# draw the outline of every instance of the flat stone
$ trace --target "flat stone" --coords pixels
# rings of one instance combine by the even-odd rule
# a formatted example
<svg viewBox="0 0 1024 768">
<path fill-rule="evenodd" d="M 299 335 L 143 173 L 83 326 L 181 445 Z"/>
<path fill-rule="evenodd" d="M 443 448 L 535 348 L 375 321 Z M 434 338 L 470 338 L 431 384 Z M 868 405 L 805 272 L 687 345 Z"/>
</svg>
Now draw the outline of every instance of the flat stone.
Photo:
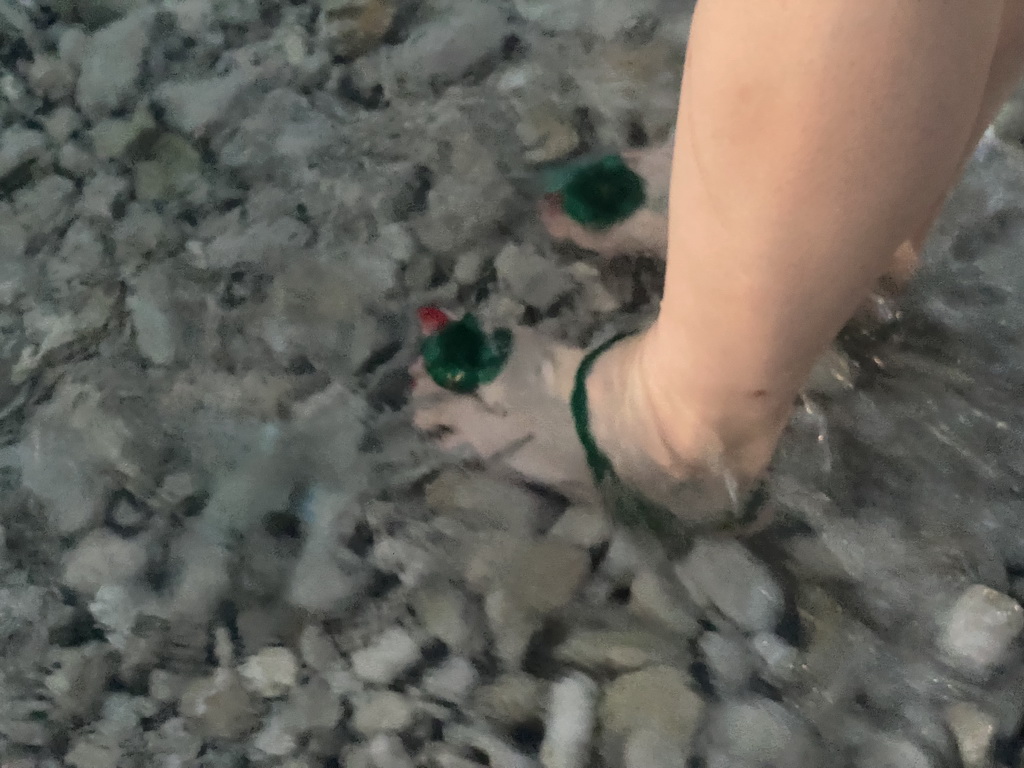
<svg viewBox="0 0 1024 768">
<path fill-rule="evenodd" d="M 538 526 L 546 507 L 544 500 L 530 491 L 517 484 L 491 477 L 486 474 L 455 469 L 448 469 L 443 471 L 425 487 L 426 502 L 436 513 L 457 519 L 471 530 L 487 529 L 505 531 L 521 535 L 532 535 Z"/>
<path fill-rule="evenodd" d="M 199 732 L 206 738 L 225 739 L 240 739 L 255 730 L 260 721 L 258 706 L 252 695 L 243 684 L 240 674 L 232 670 L 223 668 L 216 671 L 212 676 L 194 681 L 183 693 L 179 705 L 181 714 L 197 723 Z"/>
<path fill-rule="evenodd" d="M 125 538 L 106 530 L 97 530 L 89 534 L 65 557 L 62 580 L 65 585 L 83 595 L 94 596 L 99 588 L 105 585 L 129 585 L 141 577 L 147 565 L 147 541 L 141 537 Z"/>
<path fill-rule="evenodd" d="M 297 684 L 298 662 L 293 652 L 285 647 L 268 647 L 249 657 L 238 670 L 247 686 L 264 698 L 276 698 L 286 694 Z"/>
<path fill-rule="evenodd" d="M 41 158 L 45 154 L 47 146 L 46 134 L 41 131 L 14 126 L 4 131 L 0 136 L 0 188 L 4 185 L 5 181 Z"/>
<path fill-rule="evenodd" d="M 321 0 L 317 25 L 319 37 L 331 54 L 344 58 L 354 58 L 366 53 L 378 45 L 390 29 L 396 15 L 396 7 L 393 0 Z"/>
<path fill-rule="evenodd" d="M 542 708 L 547 687 L 546 682 L 525 673 L 515 672 L 499 676 L 492 683 L 479 687 L 474 698 L 474 707 L 486 717 L 506 725 L 514 725 L 525 722 L 536 715 Z"/>
<path fill-rule="evenodd" d="M 390 733 L 402 731 L 411 725 L 413 712 L 410 702 L 403 695 L 389 691 L 376 691 L 368 693 L 354 701 L 355 707 L 352 720 L 352 725 L 358 733 L 368 737 L 383 733 Z"/>
<path fill-rule="evenodd" d="M 524 608 L 544 614 L 560 609 L 569 603 L 589 573 L 590 565 L 589 555 L 582 549 L 555 538 L 546 538 L 521 544 L 508 558 L 499 579 L 508 596 Z"/>
<path fill-rule="evenodd" d="M 422 684 L 423 690 L 430 695 L 445 701 L 460 704 L 464 703 L 471 693 L 478 680 L 479 675 L 474 665 L 466 658 L 459 656 L 452 656 L 424 676 Z"/>
<path fill-rule="evenodd" d="M 962 593 L 946 616 L 944 626 L 939 641 L 940 648 L 953 663 L 969 671 L 980 673 L 988 672 L 1004 659 L 1010 646 L 1024 628 L 1024 611 L 1018 603 L 1008 596 L 983 585 L 972 585 Z"/>
<path fill-rule="evenodd" d="M 555 657 L 561 661 L 575 665 L 584 670 L 599 673 L 635 671 L 654 664 L 668 664 L 685 666 L 690 658 L 684 642 L 680 643 L 679 638 L 670 634 L 638 626 L 595 628 L 578 627 L 570 631 L 569 636 L 555 650 Z"/>
<path fill-rule="evenodd" d="M 625 736 L 640 730 L 653 729 L 684 747 L 688 745 L 702 719 L 705 707 L 704 699 L 692 688 L 689 676 L 672 666 L 658 665 L 619 677 L 607 687 L 601 706 L 601 720 L 603 728 L 613 734 Z"/>
<path fill-rule="evenodd" d="M 945 719 L 956 740 L 964 768 L 986 768 L 991 765 L 997 722 L 994 717 L 973 703 L 958 702 L 948 706 L 945 711 Z"/>
<path fill-rule="evenodd" d="M 654 620 L 685 637 L 695 637 L 699 631 L 699 625 L 691 604 L 689 605 L 678 584 L 650 570 L 644 570 L 637 574 L 630 586 L 630 610 L 638 616 Z"/>
<path fill-rule="evenodd" d="M 356 676 L 365 681 L 380 684 L 389 684 L 421 658 L 420 648 L 406 630 L 396 627 L 383 633 L 368 647 L 356 651 L 351 655 L 352 669 Z"/>
<path fill-rule="evenodd" d="M 106 115 L 126 106 L 135 94 L 142 67 L 143 57 L 148 46 L 155 15 L 152 9 L 145 8 L 133 12 L 97 31 L 88 43 L 81 65 L 81 74 L 77 83 L 76 98 L 79 106 L 86 114 L 94 117 Z"/>
<path fill-rule="evenodd" d="M 572 278 L 553 261 L 540 255 L 536 250 L 529 246 L 510 243 L 504 247 L 495 259 L 494 264 L 498 276 L 511 296 L 527 305 L 544 312 L 551 308 L 556 301 L 570 292 L 574 286 Z"/>
<path fill-rule="evenodd" d="M 573 673 L 552 684 L 545 722 L 545 734 L 540 751 L 541 764 L 546 768 L 583 768 L 589 763 L 591 742 L 596 720 L 595 714 L 599 688 L 593 680 L 583 674 Z"/>
<path fill-rule="evenodd" d="M 744 765 L 776 765 L 791 768 L 813 768 L 819 764 L 816 745 L 808 728 L 799 718 L 780 704 L 764 699 L 725 702 L 713 712 L 707 725 L 707 734 L 713 749 Z"/>
<path fill-rule="evenodd" d="M 193 137 L 205 136 L 210 129 L 220 124 L 246 90 L 256 80 L 257 74 L 254 69 L 240 68 L 225 75 L 192 80 L 173 80 L 162 83 L 154 92 L 154 99 L 164 110 L 168 124 L 177 130 Z"/>
<path fill-rule="evenodd" d="M 701 540 L 694 547 L 684 562 L 676 568 L 677 575 L 695 600 L 702 605 L 711 604 L 742 629 L 751 632 L 774 629 L 781 618 L 784 606 L 784 597 L 781 589 L 766 566 L 755 558 L 739 543 L 732 541 Z"/>
</svg>

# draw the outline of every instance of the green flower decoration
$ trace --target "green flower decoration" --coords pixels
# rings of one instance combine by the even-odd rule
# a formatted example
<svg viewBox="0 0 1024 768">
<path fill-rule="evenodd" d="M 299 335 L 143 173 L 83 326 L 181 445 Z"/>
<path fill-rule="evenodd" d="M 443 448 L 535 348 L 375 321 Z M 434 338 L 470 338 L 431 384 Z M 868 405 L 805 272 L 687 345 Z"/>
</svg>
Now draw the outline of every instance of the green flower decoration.
<svg viewBox="0 0 1024 768">
<path fill-rule="evenodd" d="M 485 333 L 473 315 L 467 313 L 462 319 L 447 323 L 435 333 L 423 340 L 421 348 L 426 370 L 433 380 L 441 387 L 460 394 L 471 394 L 480 386 L 494 380 L 501 372 L 511 351 L 512 343 L 512 332 L 505 328 L 496 329 L 492 334 Z"/>
<path fill-rule="evenodd" d="M 610 155 L 579 167 L 570 173 L 566 182 L 560 191 L 563 208 L 567 215 L 585 227 L 598 230 L 608 228 L 629 218 L 646 202 L 645 181 L 629 167 L 619 155 Z"/>
</svg>

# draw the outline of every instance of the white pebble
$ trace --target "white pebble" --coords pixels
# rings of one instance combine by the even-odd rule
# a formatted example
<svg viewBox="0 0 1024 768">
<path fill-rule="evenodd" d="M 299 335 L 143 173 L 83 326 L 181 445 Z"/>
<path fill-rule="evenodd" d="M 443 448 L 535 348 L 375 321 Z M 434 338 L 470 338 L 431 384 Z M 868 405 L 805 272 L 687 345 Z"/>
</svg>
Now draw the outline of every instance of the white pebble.
<svg viewBox="0 0 1024 768">
<path fill-rule="evenodd" d="M 541 762 L 547 768 L 581 768 L 588 763 L 589 747 L 595 723 L 595 712 L 598 689 L 597 684 L 587 676 L 577 673 L 561 679 L 551 687 L 545 734 L 540 753 Z"/>
<path fill-rule="evenodd" d="M 248 686 L 264 698 L 275 698 L 285 694 L 297 683 L 298 663 L 294 655 L 289 649 L 282 647 L 269 647 L 248 658 L 239 671 Z"/>
<path fill-rule="evenodd" d="M 988 671 L 1002 660 L 1011 644 L 1024 628 L 1024 611 L 1018 603 L 1008 596 L 983 585 L 972 585 L 963 592 L 946 617 L 946 624 L 940 638 L 940 646 L 955 664 L 977 673 Z"/>
<path fill-rule="evenodd" d="M 393 628 L 382 634 L 373 645 L 353 653 L 351 658 L 353 670 L 356 676 L 365 681 L 380 684 L 390 683 L 420 658 L 420 649 L 413 639 L 403 628 Z"/>
</svg>

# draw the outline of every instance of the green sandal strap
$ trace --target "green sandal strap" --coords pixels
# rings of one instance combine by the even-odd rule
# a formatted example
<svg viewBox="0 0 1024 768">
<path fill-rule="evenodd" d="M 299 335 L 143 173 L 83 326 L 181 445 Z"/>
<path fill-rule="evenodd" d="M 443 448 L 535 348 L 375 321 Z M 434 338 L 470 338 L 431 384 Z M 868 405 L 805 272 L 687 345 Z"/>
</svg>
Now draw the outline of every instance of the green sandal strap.
<svg viewBox="0 0 1024 768">
<path fill-rule="evenodd" d="M 591 350 L 584 357 L 577 370 L 570 399 L 570 408 L 575 429 L 596 485 L 603 494 L 616 521 L 627 527 L 644 527 L 667 543 L 686 537 L 686 532 L 679 518 L 667 509 L 652 502 L 618 478 L 611 461 L 598 445 L 590 429 L 588 399 L 585 384 L 597 358 L 615 344 L 636 332 L 628 332 L 615 336 Z M 733 521 L 731 525 L 742 525 L 755 519 L 768 497 L 766 483 L 762 481 L 753 491 L 745 504 L 739 519 Z"/>
</svg>

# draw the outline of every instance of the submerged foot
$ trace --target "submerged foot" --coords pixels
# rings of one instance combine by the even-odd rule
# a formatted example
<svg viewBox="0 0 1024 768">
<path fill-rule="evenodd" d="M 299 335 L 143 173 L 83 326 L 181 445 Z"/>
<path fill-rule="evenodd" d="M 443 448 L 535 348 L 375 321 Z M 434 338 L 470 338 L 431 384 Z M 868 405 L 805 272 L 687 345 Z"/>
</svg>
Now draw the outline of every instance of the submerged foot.
<svg viewBox="0 0 1024 768">
<path fill-rule="evenodd" d="M 781 428 L 765 432 L 751 427 L 751 435 L 741 438 L 738 431 L 726 437 L 704 423 L 696 409 L 665 414 L 652 395 L 652 383 L 646 380 L 642 363 L 643 335 L 623 339 L 597 358 L 586 383 L 590 430 L 601 450 L 608 456 L 619 478 L 690 524 L 724 522 L 736 514 L 745 493 L 753 487 L 768 464 Z M 422 358 L 412 367 L 414 422 L 419 429 L 436 434 L 443 448 L 468 448 L 483 460 L 496 460 L 527 480 L 554 489 L 576 502 L 594 502 L 600 497 L 573 422 L 569 404 L 575 377 L 585 351 L 558 343 L 527 327 L 511 330 L 511 351 L 500 373 L 471 393 L 452 392 L 436 383 Z M 437 331 L 437 323 L 428 323 L 427 334 Z"/>
</svg>

